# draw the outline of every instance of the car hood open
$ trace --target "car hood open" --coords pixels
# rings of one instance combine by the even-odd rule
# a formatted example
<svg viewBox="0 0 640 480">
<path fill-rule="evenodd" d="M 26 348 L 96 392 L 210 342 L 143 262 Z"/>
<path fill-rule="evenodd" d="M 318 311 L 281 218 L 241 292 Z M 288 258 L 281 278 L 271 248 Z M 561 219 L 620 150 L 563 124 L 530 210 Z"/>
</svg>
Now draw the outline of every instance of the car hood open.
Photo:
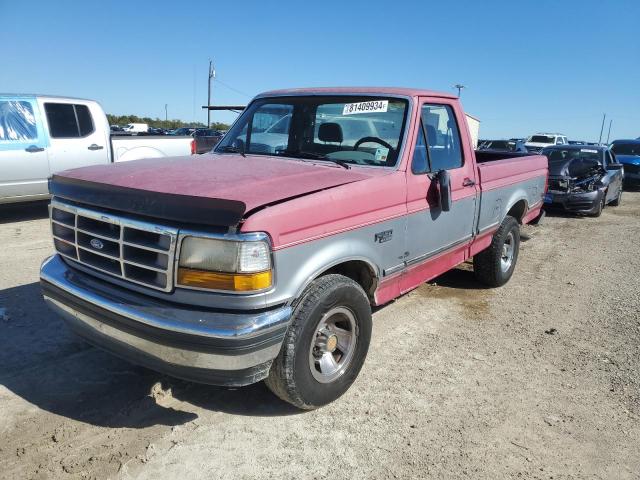
<svg viewBox="0 0 640 480">
<path fill-rule="evenodd" d="M 388 173 L 387 169 L 348 169 L 326 162 L 313 162 L 279 157 L 207 154 L 195 156 L 149 159 L 68 170 L 54 175 L 49 182 L 50 193 L 59 198 L 113 210 L 185 223 L 224 226 L 237 225 L 245 215 L 255 209 L 337 186 Z"/>
<path fill-rule="evenodd" d="M 593 175 L 596 173 L 603 171 L 602 165 L 596 160 L 573 158 L 571 159 L 559 159 L 555 160 L 549 159 L 549 175 L 553 177 L 566 177 L 579 178 Z"/>
</svg>

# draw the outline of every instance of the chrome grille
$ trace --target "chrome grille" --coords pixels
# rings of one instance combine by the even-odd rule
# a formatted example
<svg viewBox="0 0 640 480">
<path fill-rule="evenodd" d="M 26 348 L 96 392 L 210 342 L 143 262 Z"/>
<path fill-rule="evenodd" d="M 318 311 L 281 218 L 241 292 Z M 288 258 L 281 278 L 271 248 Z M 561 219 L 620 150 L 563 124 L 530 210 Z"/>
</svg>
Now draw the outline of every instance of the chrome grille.
<svg viewBox="0 0 640 480">
<path fill-rule="evenodd" d="M 164 291 L 172 291 L 175 249 L 178 230 L 154 224 L 135 220 L 71 205 L 53 199 L 50 208 L 51 227 L 56 251 L 64 257 L 97 270 L 131 282 Z"/>
</svg>

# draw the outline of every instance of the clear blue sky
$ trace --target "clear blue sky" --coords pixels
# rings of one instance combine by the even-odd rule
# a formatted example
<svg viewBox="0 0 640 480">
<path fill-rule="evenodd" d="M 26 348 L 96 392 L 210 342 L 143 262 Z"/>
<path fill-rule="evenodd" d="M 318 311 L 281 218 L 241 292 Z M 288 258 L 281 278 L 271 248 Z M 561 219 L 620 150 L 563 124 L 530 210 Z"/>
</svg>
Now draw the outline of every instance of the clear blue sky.
<svg viewBox="0 0 640 480">
<path fill-rule="evenodd" d="M 354 85 L 405 86 L 451 91 L 456 82 L 468 86 L 461 96 L 466 110 L 482 119 L 481 138 L 523 136 L 539 131 L 560 131 L 576 139 L 597 140 L 603 112 L 613 119 L 612 138 L 640 137 L 640 0 L 492 1 L 332 1 L 150 1 L 30 1 L 0 0 L 0 45 L 4 45 L 0 73 L 0 91 L 8 92 L 50 93 L 98 99 L 109 113 L 164 117 L 164 103 L 169 105 L 169 118 L 205 121 L 207 62 L 213 57 L 220 83 L 214 83 L 214 103 L 245 103 L 259 91 L 282 87 Z M 227 121 L 233 118 L 227 113 L 215 113 L 213 119 Z"/>
</svg>

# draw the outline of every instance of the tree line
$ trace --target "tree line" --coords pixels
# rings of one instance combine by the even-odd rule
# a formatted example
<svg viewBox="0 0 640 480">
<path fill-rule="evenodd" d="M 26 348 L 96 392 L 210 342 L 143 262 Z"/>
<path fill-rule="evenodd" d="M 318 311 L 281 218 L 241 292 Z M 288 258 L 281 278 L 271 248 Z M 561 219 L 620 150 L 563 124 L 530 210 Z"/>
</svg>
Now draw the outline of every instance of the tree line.
<svg viewBox="0 0 640 480">
<path fill-rule="evenodd" d="M 107 114 L 107 118 L 110 125 L 116 125 L 123 126 L 130 123 L 143 123 L 147 124 L 151 127 L 157 128 L 172 129 L 183 127 L 193 127 L 206 128 L 205 124 L 201 122 L 185 122 L 177 119 L 163 120 L 157 117 L 153 119 L 149 117 L 139 117 L 135 115 L 117 115 Z M 221 122 L 213 122 L 210 128 L 221 130 L 226 130 L 230 127 L 228 124 Z"/>
</svg>

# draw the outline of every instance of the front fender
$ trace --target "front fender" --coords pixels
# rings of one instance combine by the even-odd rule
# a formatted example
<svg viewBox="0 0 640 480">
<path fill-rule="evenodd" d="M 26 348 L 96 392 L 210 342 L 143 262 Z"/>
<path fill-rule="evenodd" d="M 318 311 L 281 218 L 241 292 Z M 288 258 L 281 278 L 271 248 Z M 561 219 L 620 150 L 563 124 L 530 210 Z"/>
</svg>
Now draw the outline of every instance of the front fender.
<svg viewBox="0 0 640 480">
<path fill-rule="evenodd" d="M 278 250 L 274 254 L 276 265 L 277 285 L 276 289 L 278 297 L 283 300 L 292 301 L 300 296 L 306 287 L 316 278 L 331 268 L 344 262 L 355 261 L 363 262 L 370 270 L 374 276 L 374 280 L 379 281 L 385 268 L 389 268 L 401 262 L 398 257 L 404 250 L 404 219 L 400 218 L 379 224 L 375 224 Z M 394 233 L 389 241 L 382 243 L 375 242 L 376 233 L 390 229 Z"/>
</svg>

